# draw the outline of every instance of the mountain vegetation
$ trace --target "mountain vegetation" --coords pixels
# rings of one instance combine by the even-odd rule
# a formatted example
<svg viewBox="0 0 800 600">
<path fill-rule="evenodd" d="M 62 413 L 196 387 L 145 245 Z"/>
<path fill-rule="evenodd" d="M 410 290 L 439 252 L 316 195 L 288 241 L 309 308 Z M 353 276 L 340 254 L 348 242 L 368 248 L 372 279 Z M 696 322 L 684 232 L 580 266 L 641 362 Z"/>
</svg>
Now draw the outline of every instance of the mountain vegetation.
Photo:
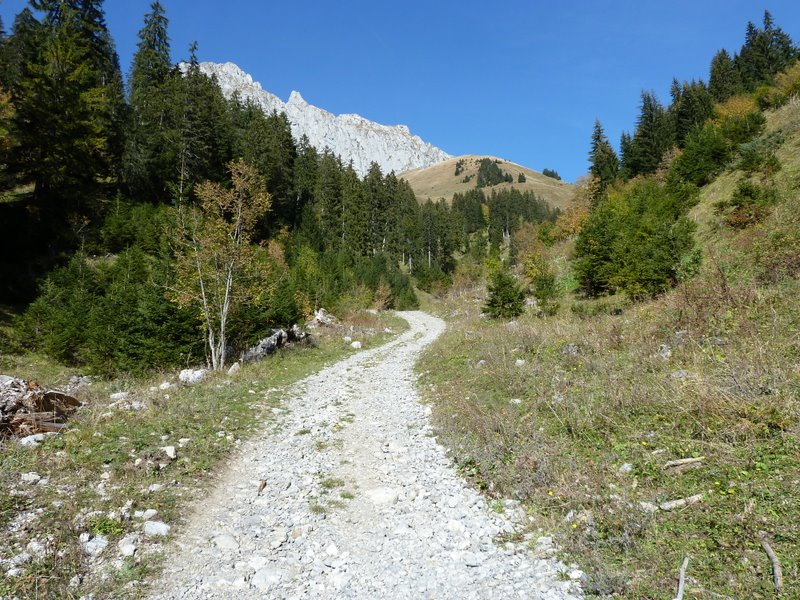
<svg viewBox="0 0 800 600">
<path fill-rule="evenodd" d="M 589 139 L 590 174 L 575 190 L 574 202 L 552 224 L 521 226 L 512 232 L 506 254 L 470 266 L 471 279 L 457 277 L 453 294 L 431 307 L 450 320 L 448 330 L 418 367 L 442 436 L 463 474 L 490 496 L 521 499 L 539 531 L 555 531 L 566 556 L 586 570 L 585 593 L 599 597 L 655 598 L 675 595 L 681 565 L 685 566 L 685 598 L 791 597 L 799 583 L 800 536 L 785 524 L 797 522 L 797 464 L 800 379 L 796 368 L 798 319 L 796 298 L 800 271 L 799 171 L 800 167 L 800 51 L 766 12 L 761 27 L 749 23 L 739 52 L 721 50 L 711 61 L 709 82 L 674 80 L 669 106 L 645 90 L 633 133 L 623 135 L 618 153 L 597 121 Z M 529 296 L 524 313 L 498 311 L 517 285 Z M 467 271 L 465 257 L 456 271 Z"/>
<path fill-rule="evenodd" d="M 12 582 L 0 584 L 0 595 L 66 597 L 76 591 L 66 584 L 86 566 L 77 531 L 120 537 L 120 521 L 87 521 L 88 507 L 112 511 L 170 476 L 199 481 L 264 417 L 246 401 L 344 354 L 341 345 L 270 367 L 243 366 L 260 384 L 210 377 L 215 387 L 196 392 L 151 386 L 147 401 L 160 409 L 109 420 L 99 394 L 155 381 L 157 371 L 204 362 L 216 370 L 275 327 L 304 321 L 323 307 L 390 335 L 391 317 L 362 311 L 424 307 L 449 319 L 449 328 L 418 366 L 437 428 L 461 474 L 490 497 L 520 500 L 531 517 L 532 536 L 553 532 L 566 557 L 585 570 L 584 590 L 592 597 L 656 598 L 672 592 L 680 565 L 689 557 L 686 598 L 780 597 L 774 564 L 782 563 L 786 598 L 799 588 L 800 549 L 797 462 L 800 451 L 800 318 L 796 301 L 800 288 L 800 51 L 767 11 L 760 26 L 749 22 L 739 51 L 721 50 L 711 58 L 708 81 L 673 79 L 668 104 L 643 89 L 636 120 L 614 148 L 598 118 L 589 136 L 589 173 L 573 187 L 548 168 L 542 175 L 492 157 L 461 157 L 409 174 L 383 173 L 375 162 L 362 177 L 343 157 L 293 137 L 287 116 L 222 93 L 216 80 L 200 70 L 195 44 L 181 63 L 173 63 L 166 9 L 156 0 L 145 15 L 130 73 L 122 73 L 100 0 L 31 0 L 0 40 L 0 328 L 3 366 L 57 372 L 60 382 L 76 369 L 99 376 L 92 392 L 96 411 L 80 417 L 81 426 L 29 453 L 15 446 L 0 453 L 0 526 L 40 501 L 46 504 L 54 549 Z M 81 503 L 53 503 L 51 490 L 15 494 L 19 471 L 74 471 Z M 193 440 L 174 464 L 155 468 L 163 441 L 187 433 Z M 184 490 L 177 486 L 151 502 L 170 520 Z M 119 579 L 140 580 L 147 564 L 128 561 Z M 123 483 L 100 494 L 95 486 L 111 471 Z M 147 470 L 129 467 L 133 455 L 146 459 Z M 100 582 L 112 596 L 122 582 Z"/>
<path fill-rule="evenodd" d="M 453 158 L 426 168 L 413 170 L 401 174 L 402 178 L 408 181 L 420 201 L 443 199 L 450 202 L 456 194 L 464 194 L 472 191 L 479 187 L 488 196 L 492 194 L 510 190 L 533 194 L 555 209 L 565 210 L 572 202 L 572 185 L 556 177 L 548 176 L 525 167 L 496 157 L 475 155 L 466 155 Z"/>
<path fill-rule="evenodd" d="M 407 182 L 373 164 L 364 177 L 326 148 L 313 148 L 305 138 L 295 140 L 285 113 L 264 114 L 260 108 L 235 96 L 226 101 L 215 79 L 199 70 L 196 44 L 189 48 L 186 62 L 172 63 L 166 9 L 156 0 L 145 16 L 129 75 L 124 78 L 100 2 L 51 1 L 33 3 L 17 16 L 10 35 L 3 37 L 0 70 L 0 107 L 3 161 L 0 218 L 9 225 L 2 241 L 2 303 L 24 313 L 16 322 L 20 346 L 45 352 L 60 360 L 105 374 L 121 371 L 141 372 L 206 359 L 216 368 L 272 328 L 304 320 L 321 306 L 338 312 L 370 307 L 403 309 L 418 306 L 413 283 L 426 290 L 448 286 L 458 252 L 499 241 L 524 220 L 552 220 L 549 209 L 531 194 L 485 199 L 481 225 L 464 226 L 465 213 L 442 202 L 419 203 Z M 503 175 L 495 162 L 489 161 L 480 180 L 486 186 Z M 481 241 L 469 236 L 479 229 L 485 230 Z"/>
</svg>

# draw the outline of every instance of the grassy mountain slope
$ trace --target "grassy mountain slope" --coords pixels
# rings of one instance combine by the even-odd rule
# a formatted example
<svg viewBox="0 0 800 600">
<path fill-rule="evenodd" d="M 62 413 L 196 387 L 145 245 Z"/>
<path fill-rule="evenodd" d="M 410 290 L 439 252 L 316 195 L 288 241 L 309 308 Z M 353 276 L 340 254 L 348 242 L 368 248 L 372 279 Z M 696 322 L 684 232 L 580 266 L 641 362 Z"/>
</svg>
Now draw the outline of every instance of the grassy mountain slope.
<svg viewBox="0 0 800 600">
<path fill-rule="evenodd" d="M 513 177 L 513 183 L 502 183 L 495 186 L 483 188 L 485 193 L 490 194 L 493 189 L 499 190 L 513 188 L 523 191 L 532 191 L 547 201 L 551 207 L 565 209 L 571 198 L 573 185 L 546 176 L 517 164 L 492 157 L 473 155 L 465 155 L 450 159 L 427 168 L 414 170 L 404 173 L 400 176 L 408 181 L 420 201 L 429 199 L 436 200 L 443 198 L 450 201 L 455 193 L 462 193 L 475 188 L 480 160 L 486 158 L 500 161 L 499 167 Z M 456 166 L 459 161 L 463 161 L 463 171 L 456 175 Z M 523 183 L 518 183 L 518 177 L 521 172 L 527 180 Z"/>
<path fill-rule="evenodd" d="M 717 203 L 729 200 L 746 173 L 729 169 L 701 191 L 700 201 L 691 213 L 705 260 L 698 275 L 657 299 L 634 305 L 622 298 L 568 299 L 555 317 L 539 318 L 528 313 L 510 324 L 481 318 L 482 287 L 446 301 L 439 309 L 451 319 L 448 331 L 421 362 L 423 379 L 441 434 L 464 473 L 491 495 L 520 498 L 535 516 L 533 530 L 555 531 L 563 550 L 587 572 L 586 591 L 591 595 L 631 598 L 665 598 L 674 596 L 682 558 L 689 556 L 686 598 L 775 598 L 771 563 L 760 542 L 763 534 L 783 565 L 784 597 L 796 598 L 800 583 L 800 502 L 800 312 L 797 305 L 800 283 L 800 109 L 789 105 L 767 114 L 767 132 L 783 139 L 776 152 L 782 166 L 771 181 L 757 174 L 748 178 L 759 185 L 774 185 L 778 197 L 745 226 L 731 227 L 729 209 L 721 210 Z M 568 243 L 549 249 L 551 261 L 562 267 L 562 282 L 569 283 Z M 666 502 L 689 498 L 683 506 L 671 507 Z M 684 465 L 667 466 L 680 459 L 696 459 Z"/>
</svg>

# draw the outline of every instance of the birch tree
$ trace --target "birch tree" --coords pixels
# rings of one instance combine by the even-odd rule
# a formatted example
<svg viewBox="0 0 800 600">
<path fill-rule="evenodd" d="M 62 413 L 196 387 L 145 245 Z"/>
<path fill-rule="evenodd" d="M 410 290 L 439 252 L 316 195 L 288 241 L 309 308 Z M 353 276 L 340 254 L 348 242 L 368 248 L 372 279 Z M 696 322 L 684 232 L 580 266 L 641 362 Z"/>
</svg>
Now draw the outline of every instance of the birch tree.
<svg viewBox="0 0 800 600">
<path fill-rule="evenodd" d="M 195 189 L 200 203 L 196 206 L 180 205 L 177 238 L 176 284 L 171 296 L 179 306 L 195 308 L 204 328 L 211 366 L 215 371 L 225 368 L 228 324 L 231 315 L 247 301 L 257 301 L 266 291 L 266 274 L 263 264 L 256 256 L 257 247 L 251 243 L 252 231 L 269 210 L 272 201 L 264 182 L 253 167 L 242 161 L 235 161 L 228 165 L 232 184 L 228 189 L 215 182 L 205 181 Z"/>
</svg>

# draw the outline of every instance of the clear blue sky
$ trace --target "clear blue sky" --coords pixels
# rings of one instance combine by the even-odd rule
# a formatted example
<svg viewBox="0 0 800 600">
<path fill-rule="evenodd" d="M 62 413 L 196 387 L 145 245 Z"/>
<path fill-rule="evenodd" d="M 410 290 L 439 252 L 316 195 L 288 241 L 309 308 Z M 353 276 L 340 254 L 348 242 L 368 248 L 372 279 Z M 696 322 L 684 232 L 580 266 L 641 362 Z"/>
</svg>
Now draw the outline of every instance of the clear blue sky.
<svg viewBox="0 0 800 600">
<path fill-rule="evenodd" d="M 353 1 L 163 0 L 169 20 L 174 60 L 185 59 L 190 41 L 199 41 L 199 60 L 234 61 L 270 91 L 286 100 L 291 90 L 299 90 L 308 102 L 335 113 L 354 112 L 384 124 L 406 123 L 414 134 L 454 155 L 472 153 L 497 155 L 541 171 L 547 166 L 572 181 L 586 172 L 589 139 L 595 118 L 599 118 L 615 146 L 622 131 L 631 129 L 637 116 L 640 90 L 651 89 L 666 103 L 671 79 L 707 78 L 709 62 L 717 48 L 740 49 L 748 19 L 760 24 L 765 7 L 796 42 L 800 39 L 800 1 L 780 0 L 765 4 L 735 0 L 649 2 L 637 1 L 526 2 L 522 1 Z M 106 0 L 107 19 L 119 52 L 126 73 L 149 0 Z M 23 0 L 1 0 L 0 13 L 8 30 L 15 14 L 27 3 Z"/>
</svg>

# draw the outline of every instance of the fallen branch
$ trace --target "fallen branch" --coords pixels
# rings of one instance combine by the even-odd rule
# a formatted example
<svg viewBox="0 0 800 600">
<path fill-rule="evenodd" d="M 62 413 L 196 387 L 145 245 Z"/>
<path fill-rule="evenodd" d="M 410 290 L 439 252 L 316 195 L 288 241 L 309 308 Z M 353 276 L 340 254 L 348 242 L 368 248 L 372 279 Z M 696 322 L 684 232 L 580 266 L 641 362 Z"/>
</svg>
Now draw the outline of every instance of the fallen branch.
<svg viewBox="0 0 800 600">
<path fill-rule="evenodd" d="M 762 546 L 767 554 L 772 564 L 774 588 L 777 596 L 782 594 L 783 584 L 782 570 L 780 562 L 777 556 L 769 544 L 766 532 L 760 530 L 758 534 Z"/>
<path fill-rule="evenodd" d="M 670 461 L 664 464 L 663 469 L 667 469 L 674 468 L 697 463 L 701 462 L 705 459 L 705 455 L 700 457 L 692 458 L 687 458 L 675 460 Z"/>
<path fill-rule="evenodd" d="M 689 560 L 689 555 L 685 556 L 680 569 L 679 576 L 679 583 L 678 588 L 677 595 L 674 600 L 683 600 L 684 593 L 685 587 L 685 583 L 686 571 L 688 566 Z"/>
<path fill-rule="evenodd" d="M 703 498 L 703 494 L 699 494 L 685 498 L 668 501 L 661 503 L 659 506 L 661 510 L 668 511 L 702 502 Z"/>
</svg>

